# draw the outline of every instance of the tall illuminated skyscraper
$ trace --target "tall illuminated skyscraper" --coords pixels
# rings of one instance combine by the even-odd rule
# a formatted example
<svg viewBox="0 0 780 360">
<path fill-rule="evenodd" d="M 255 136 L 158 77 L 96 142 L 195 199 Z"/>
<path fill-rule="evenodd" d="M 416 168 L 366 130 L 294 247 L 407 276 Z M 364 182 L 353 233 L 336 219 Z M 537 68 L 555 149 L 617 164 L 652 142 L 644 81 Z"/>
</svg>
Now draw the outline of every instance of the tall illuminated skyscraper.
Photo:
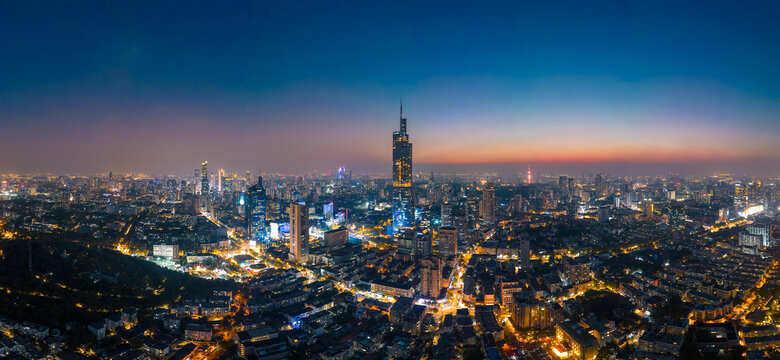
<svg viewBox="0 0 780 360">
<path fill-rule="evenodd" d="M 496 219 L 496 205 L 495 188 L 494 183 L 488 181 L 485 185 L 482 191 L 482 197 L 480 201 L 479 208 L 479 214 L 483 222 L 490 224 L 495 223 Z"/>
<path fill-rule="evenodd" d="M 410 228 L 414 226 L 413 198 L 414 193 L 412 181 L 412 145 L 409 141 L 409 136 L 407 132 L 407 120 L 403 116 L 403 108 L 401 104 L 400 113 L 400 130 L 393 133 L 393 190 L 392 199 L 393 211 L 392 225 L 393 231 L 396 235 L 400 230 Z"/>
<path fill-rule="evenodd" d="M 309 214 L 308 207 L 304 205 L 296 203 L 291 203 L 290 208 L 290 251 L 289 258 L 296 263 L 301 264 L 306 264 L 308 261 L 309 247 Z"/>
<path fill-rule="evenodd" d="M 210 190 L 208 169 L 208 162 L 204 161 L 201 166 L 202 166 L 201 173 L 201 207 L 203 211 L 208 211 L 209 207 L 210 199 Z"/>
<path fill-rule="evenodd" d="M 217 179 L 218 183 L 217 188 L 217 192 L 218 194 L 222 194 L 223 190 L 223 181 L 225 177 L 225 173 L 224 169 L 220 169 L 218 172 L 218 177 Z"/>
<path fill-rule="evenodd" d="M 247 193 L 248 200 L 247 203 L 247 231 L 250 240 L 255 241 L 259 245 L 265 244 L 268 238 L 266 235 L 266 193 L 262 183 L 262 177 L 258 177 L 258 182 L 254 185 L 248 188 Z"/>
<path fill-rule="evenodd" d="M 205 161 L 201 164 L 201 170 L 200 174 L 201 178 L 201 194 L 206 195 L 209 193 L 209 188 L 210 188 L 209 184 L 208 171 L 208 163 L 209 162 Z"/>
</svg>

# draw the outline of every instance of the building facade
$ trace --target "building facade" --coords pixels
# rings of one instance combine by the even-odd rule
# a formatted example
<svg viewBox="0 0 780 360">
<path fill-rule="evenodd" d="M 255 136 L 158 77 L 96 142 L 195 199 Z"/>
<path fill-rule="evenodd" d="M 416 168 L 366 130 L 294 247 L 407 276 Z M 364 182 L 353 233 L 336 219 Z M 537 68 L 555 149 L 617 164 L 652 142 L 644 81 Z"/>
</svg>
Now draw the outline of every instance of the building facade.
<svg viewBox="0 0 780 360">
<path fill-rule="evenodd" d="M 409 136 L 407 132 L 407 121 L 403 116 L 401 105 L 400 130 L 393 133 L 393 183 L 392 206 L 392 230 L 394 234 L 398 234 L 402 230 L 410 228 L 414 226 L 414 203 L 413 199 L 414 193 L 412 181 L 412 145 L 409 141 Z"/>
<path fill-rule="evenodd" d="M 309 246 L 309 216 L 308 207 L 305 205 L 293 203 L 290 206 L 290 260 L 300 264 L 305 264 L 308 262 Z"/>
<path fill-rule="evenodd" d="M 457 255 L 458 251 L 458 229 L 454 227 L 450 226 L 446 226 L 440 228 L 438 232 L 438 250 L 440 255 L 444 256 L 448 256 Z"/>
<path fill-rule="evenodd" d="M 258 183 L 248 188 L 247 193 L 247 227 L 248 225 L 247 231 L 250 241 L 254 241 L 259 245 L 267 244 L 268 239 L 266 229 L 266 192 L 263 186 L 263 181 L 262 177 L 258 177 Z"/>
</svg>

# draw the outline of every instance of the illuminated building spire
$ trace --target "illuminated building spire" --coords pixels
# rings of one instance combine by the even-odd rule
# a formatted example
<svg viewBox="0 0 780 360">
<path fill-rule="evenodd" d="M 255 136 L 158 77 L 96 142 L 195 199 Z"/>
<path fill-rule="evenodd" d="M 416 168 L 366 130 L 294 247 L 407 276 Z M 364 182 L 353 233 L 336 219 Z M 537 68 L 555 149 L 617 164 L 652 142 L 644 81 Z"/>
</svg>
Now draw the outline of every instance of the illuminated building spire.
<svg viewBox="0 0 780 360">
<path fill-rule="evenodd" d="M 402 100 L 401 98 L 400 105 L 400 130 L 402 133 L 406 133 L 406 120 L 403 116 L 403 105 Z"/>
</svg>

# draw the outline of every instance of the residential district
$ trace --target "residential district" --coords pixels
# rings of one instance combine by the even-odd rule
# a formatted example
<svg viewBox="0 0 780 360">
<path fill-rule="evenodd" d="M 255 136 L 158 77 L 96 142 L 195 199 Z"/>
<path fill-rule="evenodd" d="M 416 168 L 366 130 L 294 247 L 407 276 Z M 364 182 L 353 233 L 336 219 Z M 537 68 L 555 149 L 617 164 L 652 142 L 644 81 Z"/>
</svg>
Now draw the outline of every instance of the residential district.
<svg viewBox="0 0 780 360">
<path fill-rule="evenodd" d="M 109 173 L 88 176 L 5 174 L 0 182 L 0 357 L 21 359 L 192 360 L 219 359 L 569 359 L 780 358 L 780 250 L 780 179 L 721 174 L 706 176 L 679 175 L 619 177 L 604 174 L 544 175 L 523 168 L 515 174 L 421 174 L 412 171 L 412 146 L 403 116 L 393 136 L 393 178 L 354 174 L 347 168 L 297 174 L 215 171 L 207 161 L 185 177 Z"/>
</svg>

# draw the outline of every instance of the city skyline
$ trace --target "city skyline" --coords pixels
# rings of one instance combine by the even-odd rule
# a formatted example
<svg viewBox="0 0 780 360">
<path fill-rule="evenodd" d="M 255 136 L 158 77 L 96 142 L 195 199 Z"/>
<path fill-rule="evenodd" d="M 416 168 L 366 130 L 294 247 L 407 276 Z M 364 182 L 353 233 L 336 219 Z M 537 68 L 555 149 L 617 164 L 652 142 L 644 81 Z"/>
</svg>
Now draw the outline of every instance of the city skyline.
<svg viewBox="0 0 780 360">
<path fill-rule="evenodd" d="M 619 360 L 780 359 L 780 66 L 780 2 L 562 1 L 535 2 L 351 1 L 104 1 L 0 0 L 0 358 L 36 360 L 229 360 L 330 359 L 403 360 Z"/>
<path fill-rule="evenodd" d="M 386 135 L 396 127 L 398 97 L 403 98 L 415 144 L 415 170 L 422 172 L 521 172 L 529 165 L 541 172 L 617 173 L 726 172 L 774 175 L 780 162 L 780 80 L 775 64 L 780 61 L 780 52 L 772 35 L 780 31 L 771 14 L 777 14 L 777 4 L 753 4 L 751 8 L 725 2 L 713 2 L 706 8 L 688 4 L 508 4 L 492 7 L 457 4 L 449 8 L 408 3 L 392 7 L 379 4 L 307 4 L 312 11 L 300 12 L 285 4 L 238 3 L 231 7 L 197 3 L 187 9 L 164 5 L 148 13 L 145 4 L 84 3 L 74 6 L 34 3 L 2 3 L 3 40 L 9 57 L 0 60 L 0 172 L 38 173 L 43 172 L 95 173 L 99 172 L 188 173 L 205 159 L 218 169 L 258 169 L 293 173 L 346 166 L 360 173 L 389 173 L 391 139 Z M 220 19 L 210 32 L 201 27 L 212 14 Z M 180 11 L 182 20 L 173 28 L 166 20 Z"/>
</svg>

